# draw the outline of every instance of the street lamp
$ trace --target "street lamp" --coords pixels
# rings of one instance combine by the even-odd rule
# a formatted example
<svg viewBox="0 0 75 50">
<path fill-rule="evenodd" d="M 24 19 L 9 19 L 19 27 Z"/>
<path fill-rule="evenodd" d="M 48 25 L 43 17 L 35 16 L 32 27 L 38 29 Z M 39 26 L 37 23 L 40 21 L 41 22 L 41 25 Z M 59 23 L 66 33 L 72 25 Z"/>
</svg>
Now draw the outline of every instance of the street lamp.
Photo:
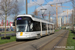
<svg viewBox="0 0 75 50">
<path fill-rule="evenodd" d="M 45 17 L 43 16 L 45 12 L 45 10 L 48 10 L 46 9 L 39 9 L 43 11 L 42 15 L 43 19 Z"/>
</svg>

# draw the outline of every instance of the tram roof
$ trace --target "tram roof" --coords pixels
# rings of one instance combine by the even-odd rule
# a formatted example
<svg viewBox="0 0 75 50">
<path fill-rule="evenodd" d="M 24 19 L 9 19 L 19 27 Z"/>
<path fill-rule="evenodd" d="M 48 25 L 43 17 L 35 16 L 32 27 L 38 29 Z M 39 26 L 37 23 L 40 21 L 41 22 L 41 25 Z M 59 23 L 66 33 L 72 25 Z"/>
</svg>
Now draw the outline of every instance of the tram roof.
<svg viewBox="0 0 75 50">
<path fill-rule="evenodd" d="M 23 16 L 30 17 L 33 21 L 44 22 L 42 23 L 54 24 L 54 23 L 48 21 L 43 19 L 38 18 L 33 15 L 19 15 L 16 17 L 20 17 Z"/>
</svg>

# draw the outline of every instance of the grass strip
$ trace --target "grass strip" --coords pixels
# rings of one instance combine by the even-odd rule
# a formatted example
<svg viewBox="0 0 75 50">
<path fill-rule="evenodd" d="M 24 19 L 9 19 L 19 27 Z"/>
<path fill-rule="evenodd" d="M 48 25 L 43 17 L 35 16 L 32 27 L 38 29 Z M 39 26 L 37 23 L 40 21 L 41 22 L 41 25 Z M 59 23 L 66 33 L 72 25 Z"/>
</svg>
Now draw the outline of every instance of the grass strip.
<svg viewBox="0 0 75 50">
<path fill-rule="evenodd" d="M 58 29 L 56 30 L 54 31 L 56 32 L 60 30 Z"/>
<path fill-rule="evenodd" d="M 67 45 L 69 48 L 65 50 L 67 50 L 75 50 L 75 43 L 75 39 L 72 38 L 75 37 L 74 33 L 70 30 L 69 31 L 69 35 L 67 41 Z M 73 49 L 73 48 L 74 48 L 74 49 Z"/>
<path fill-rule="evenodd" d="M 3 44 L 11 42 L 16 41 L 16 37 L 14 36 L 10 36 L 10 39 L 1 39 L 1 36 L 0 39 L 0 44 Z"/>
<path fill-rule="evenodd" d="M 7 32 L 6 33 L 6 34 L 15 33 L 14 31 L 9 31 Z M 1 32 L 1 34 L 4 34 L 4 32 Z"/>
</svg>

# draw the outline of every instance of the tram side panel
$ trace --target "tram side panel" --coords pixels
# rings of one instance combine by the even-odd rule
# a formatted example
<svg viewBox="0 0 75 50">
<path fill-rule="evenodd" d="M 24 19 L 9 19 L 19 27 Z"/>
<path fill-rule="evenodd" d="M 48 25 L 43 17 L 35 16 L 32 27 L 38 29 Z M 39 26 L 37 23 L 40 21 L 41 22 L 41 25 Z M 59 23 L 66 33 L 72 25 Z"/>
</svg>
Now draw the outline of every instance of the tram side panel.
<svg viewBox="0 0 75 50">
<path fill-rule="evenodd" d="M 53 24 L 53 33 L 55 33 L 55 29 Z"/>
<path fill-rule="evenodd" d="M 51 35 L 52 32 L 53 34 L 55 30 L 54 29 L 54 25 L 49 24 L 48 26 L 49 28 L 48 29 Z"/>
</svg>

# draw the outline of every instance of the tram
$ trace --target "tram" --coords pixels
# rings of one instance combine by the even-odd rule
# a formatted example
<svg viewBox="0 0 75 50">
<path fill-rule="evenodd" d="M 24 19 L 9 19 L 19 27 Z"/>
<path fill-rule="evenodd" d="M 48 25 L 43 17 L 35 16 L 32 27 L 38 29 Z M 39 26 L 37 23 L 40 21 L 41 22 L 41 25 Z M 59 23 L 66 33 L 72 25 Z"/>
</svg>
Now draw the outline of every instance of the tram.
<svg viewBox="0 0 75 50">
<path fill-rule="evenodd" d="M 36 16 L 30 15 L 18 15 L 16 19 L 16 40 L 23 39 L 27 39 L 40 38 L 43 36 L 47 35 L 51 35 L 50 34 L 55 32 L 54 25 L 54 24 L 46 20 L 45 20 L 38 18 L 34 17 Z"/>
</svg>

